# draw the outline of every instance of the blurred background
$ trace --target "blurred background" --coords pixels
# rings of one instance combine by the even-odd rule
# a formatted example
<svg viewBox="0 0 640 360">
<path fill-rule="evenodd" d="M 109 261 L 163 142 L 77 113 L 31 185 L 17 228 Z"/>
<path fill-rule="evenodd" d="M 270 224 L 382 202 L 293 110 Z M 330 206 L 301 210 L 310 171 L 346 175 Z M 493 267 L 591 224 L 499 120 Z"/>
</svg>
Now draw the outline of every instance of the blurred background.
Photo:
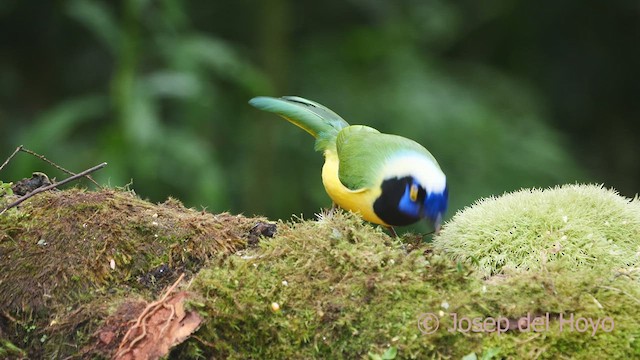
<svg viewBox="0 0 640 360">
<path fill-rule="evenodd" d="M 109 165 L 93 175 L 101 183 L 130 187 L 143 198 L 158 202 L 172 195 L 191 207 L 288 219 L 295 214 L 308 218 L 331 203 L 321 184 L 322 155 L 313 151 L 313 138 L 272 114 L 263 113 L 246 104 L 255 95 L 299 95 L 324 104 L 353 124 L 365 124 L 419 141 L 433 153 L 449 178 L 452 214 L 480 198 L 526 187 L 544 187 L 573 182 L 599 182 L 632 198 L 640 185 L 640 1 L 577 0 L 532 2 L 523 0 L 455 1 L 432 0 L 218 1 L 139 0 L 121 1 L 73 0 L 46 1 L 0 1 L 0 162 L 20 144 L 77 173 L 105 160 Z M 1 181 L 16 181 L 38 170 L 62 180 L 66 175 L 27 154 L 19 154 L 0 174 Z"/>
</svg>

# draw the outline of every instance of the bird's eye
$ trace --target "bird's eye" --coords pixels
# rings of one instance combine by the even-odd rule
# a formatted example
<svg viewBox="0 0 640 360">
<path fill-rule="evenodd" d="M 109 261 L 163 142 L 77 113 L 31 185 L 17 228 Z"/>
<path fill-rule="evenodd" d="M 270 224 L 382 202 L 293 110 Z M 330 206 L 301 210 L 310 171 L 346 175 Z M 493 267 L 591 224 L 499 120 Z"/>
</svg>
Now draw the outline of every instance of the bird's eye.
<svg viewBox="0 0 640 360">
<path fill-rule="evenodd" d="M 418 194 L 418 187 L 416 184 L 412 184 L 410 188 L 410 193 L 409 193 L 411 201 L 415 202 L 416 200 L 417 202 Z"/>
</svg>

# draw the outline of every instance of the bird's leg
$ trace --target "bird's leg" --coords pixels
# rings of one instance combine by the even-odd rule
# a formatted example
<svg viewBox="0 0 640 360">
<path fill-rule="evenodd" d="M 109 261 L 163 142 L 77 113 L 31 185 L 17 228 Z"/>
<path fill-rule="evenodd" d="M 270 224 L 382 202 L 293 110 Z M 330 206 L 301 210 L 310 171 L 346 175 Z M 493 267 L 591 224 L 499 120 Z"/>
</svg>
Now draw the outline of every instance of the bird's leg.
<svg viewBox="0 0 640 360">
<path fill-rule="evenodd" d="M 392 226 L 385 226 L 388 231 L 390 232 L 393 237 L 398 238 L 399 238 L 399 237 L 395 230 Z"/>
</svg>

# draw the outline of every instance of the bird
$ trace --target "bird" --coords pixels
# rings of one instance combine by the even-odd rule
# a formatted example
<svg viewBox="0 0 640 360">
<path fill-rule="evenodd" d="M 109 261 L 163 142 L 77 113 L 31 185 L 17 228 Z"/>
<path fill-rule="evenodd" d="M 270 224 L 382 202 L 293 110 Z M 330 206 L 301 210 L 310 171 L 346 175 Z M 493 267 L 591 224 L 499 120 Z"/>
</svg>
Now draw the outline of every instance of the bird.
<svg viewBox="0 0 640 360">
<path fill-rule="evenodd" d="M 279 98 L 263 96 L 251 98 L 249 104 L 258 109 L 277 114 L 315 137 L 315 150 L 323 153 L 325 160 L 322 169 L 322 182 L 327 193 L 334 203 L 340 207 L 358 214 L 366 221 L 386 227 L 393 235 L 397 236 L 394 227 L 411 225 L 425 218 L 430 223 L 437 235 L 440 231 L 442 220 L 448 206 L 448 189 L 446 177 L 435 158 L 427 149 L 415 141 L 398 135 L 386 134 L 366 125 L 350 125 L 340 116 L 328 108 L 316 102 L 297 96 L 284 96 Z"/>
</svg>

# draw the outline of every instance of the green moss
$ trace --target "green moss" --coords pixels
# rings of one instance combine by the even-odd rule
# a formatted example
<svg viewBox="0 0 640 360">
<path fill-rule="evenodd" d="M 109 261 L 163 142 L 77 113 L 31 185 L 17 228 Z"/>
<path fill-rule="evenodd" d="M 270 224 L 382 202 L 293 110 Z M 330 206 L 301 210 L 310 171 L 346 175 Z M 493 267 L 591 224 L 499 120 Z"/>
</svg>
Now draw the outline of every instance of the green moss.
<svg viewBox="0 0 640 360">
<path fill-rule="evenodd" d="M 456 260 L 471 264 L 484 276 L 500 273 L 505 267 L 523 270 L 544 268 L 548 263 L 564 259 L 563 264 L 573 269 L 596 268 L 608 269 L 633 267 L 640 265 L 640 201 L 623 198 L 613 191 L 597 186 L 568 185 L 545 190 L 523 190 L 495 198 L 483 199 L 456 214 L 434 241 L 434 247 Z"/>
<path fill-rule="evenodd" d="M 103 308 L 108 299 L 132 296 L 141 296 L 151 299 L 168 284 L 172 283 L 180 273 L 195 274 L 214 254 L 230 252 L 246 246 L 249 229 L 259 220 L 226 214 L 214 215 L 185 208 L 173 199 L 157 206 L 140 199 L 130 192 L 111 190 L 88 192 L 78 189 L 42 193 L 0 216 L 0 308 L 4 311 L 6 323 L 0 322 L 0 334 L 8 334 L 15 344 L 30 349 L 30 357 L 39 357 L 40 351 L 60 353 L 56 348 L 70 342 L 75 335 L 61 333 L 79 324 L 84 324 L 77 336 L 86 338 L 85 329 L 90 335 L 100 319 L 93 317 L 108 314 Z M 69 327 L 51 326 L 52 317 Z M 35 328 L 28 332 L 32 324 Z"/>
<path fill-rule="evenodd" d="M 433 264 L 417 251 L 406 255 L 403 243 L 391 239 L 379 230 L 374 230 L 356 218 L 338 212 L 331 218 L 316 222 L 295 223 L 288 227 L 282 225 L 280 235 L 271 241 L 263 242 L 260 248 L 231 256 L 214 268 L 201 272 L 195 279 L 192 290 L 205 296 L 205 310 L 211 317 L 202 333 L 213 344 L 212 355 L 216 357 L 293 358 L 337 356 L 343 352 L 352 356 L 365 356 L 369 351 L 382 352 L 393 343 L 416 337 L 415 310 L 423 306 L 433 308 L 437 304 L 428 304 L 435 292 L 444 290 L 439 285 L 456 288 L 465 283 L 465 275 L 455 270 L 448 276 L 458 281 L 436 281 L 433 287 L 426 281 L 433 277 L 440 278 L 445 274 L 428 270 L 442 266 L 437 258 L 431 258 Z M 279 310 L 274 311 L 272 303 L 278 303 Z"/>
<path fill-rule="evenodd" d="M 200 340 L 192 339 L 175 351 L 174 356 L 188 358 L 195 353 L 216 358 L 361 358 L 381 356 L 394 347 L 397 358 L 461 358 L 466 355 L 506 358 L 555 358 L 566 353 L 576 358 L 591 358 L 594 348 L 603 348 L 605 353 L 624 358 L 640 351 L 638 302 L 640 297 L 637 272 L 618 276 L 610 272 L 588 271 L 573 273 L 564 258 L 541 269 L 526 271 L 506 271 L 502 275 L 483 280 L 466 265 L 454 262 L 426 244 L 408 253 L 406 245 L 365 224 L 353 216 L 338 212 L 317 222 L 308 221 L 284 226 L 276 238 L 262 243 L 259 248 L 226 257 L 197 275 L 190 290 L 202 296 L 195 307 L 209 318 L 197 335 Z M 446 330 L 453 327 L 453 312 L 460 318 L 504 318 L 512 327 L 522 318 L 549 313 L 549 329 L 538 333 L 520 331 L 516 328 L 501 334 L 493 332 L 466 333 Z M 615 332 L 598 331 L 595 335 L 559 330 L 559 315 L 595 318 L 609 316 L 615 319 Z M 417 324 L 425 313 L 432 313 L 440 320 L 440 329 L 431 334 L 422 334 Z"/>
<path fill-rule="evenodd" d="M 171 204 L 158 206 L 146 202 L 127 192 L 108 190 L 97 192 L 87 192 L 80 190 L 69 190 L 62 192 L 48 192 L 33 198 L 18 209 L 12 209 L 4 216 L 0 217 L 0 250 L 3 255 L 2 270 L 0 274 L 0 306 L 9 309 L 39 309 L 48 301 L 59 296 L 69 297 L 82 296 L 103 286 L 127 282 L 133 287 L 141 288 L 136 280 L 152 268 L 163 263 L 172 268 L 197 270 L 204 260 L 218 252 L 229 252 L 245 245 L 245 234 L 255 221 L 227 214 L 211 215 Z M 220 223 L 224 224 L 223 231 L 219 228 Z"/>
<path fill-rule="evenodd" d="M 569 186 L 545 191 L 523 191 L 495 199 L 484 200 L 454 216 L 433 244 L 410 245 L 403 239 L 395 239 L 353 215 L 339 211 L 320 216 L 318 220 L 279 224 L 276 238 L 261 240 L 256 247 L 244 248 L 247 233 L 257 220 L 224 214 L 214 215 L 185 209 L 174 200 L 155 206 L 126 193 L 110 190 L 93 193 L 76 190 L 42 194 L 0 217 L 0 309 L 0 354 L 21 356 L 21 348 L 31 357 L 110 357 L 120 338 L 106 345 L 96 338 L 96 329 L 106 329 L 121 337 L 146 304 L 182 271 L 193 279 L 182 287 L 190 293 L 190 306 L 206 318 L 198 332 L 172 352 L 170 358 L 295 358 L 420 359 L 424 358 L 479 359 L 528 358 L 553 359 L 568 355 L 577 359 L 591 359 L 595 353 L 607 358 L 640 358 L 640 268 L 638 264 L 638 201 L 630 201 L 599 187 Z M 497 319 L 510 328 L 503 331 L 451 331 L 455 314 L 463 328 L 471 319 Z M 570 330 L 566 318 L 599 320 L 611 319 L 614 328 Z M 546 322 L 540 331 L 526 331 L 526 320 L 539 317 Z M 429 334 L 422 333 L 428 314 L 440 323 L 440 328 Z"/>
<path fill-rule="evenodd" d="M 11 357 L 20 358 L 27 358 L 27 352 L 18 347 L 14 344 L 8 340 L 0 338 L 0 355 L 3 358 L 13 358 Z"/>
</svg>

